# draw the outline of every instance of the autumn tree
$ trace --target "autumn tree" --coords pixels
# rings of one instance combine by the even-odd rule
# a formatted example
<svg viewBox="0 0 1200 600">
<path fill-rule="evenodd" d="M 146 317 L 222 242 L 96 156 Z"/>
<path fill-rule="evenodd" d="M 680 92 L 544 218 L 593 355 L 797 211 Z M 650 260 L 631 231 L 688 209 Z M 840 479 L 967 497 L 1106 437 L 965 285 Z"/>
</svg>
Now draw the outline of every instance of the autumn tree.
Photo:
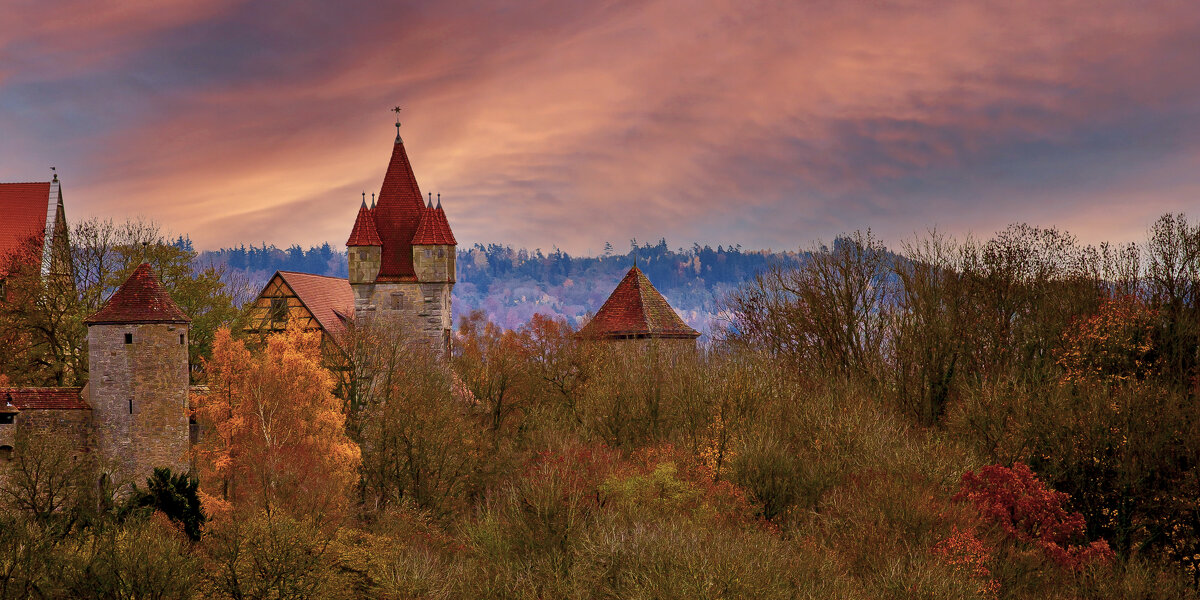
<svg viewBox="0 0 1200 600">
<path fill-rule="evenodd" d="M 42 273 L 42 244 L 40 239 L 31 236 L 20 243 L 13 251 L 0 257 L 0 345 L 7 351 L 0 353 L 0 373 L 5 373 L 14 383 L 53 386 L 80 385 L 86 381 L 87 372 L 84 315 L 79 306 L 70 272 Z"/>
<path fill-rule="evenodd" d="M 358 447 L 346 436 L 341 402 L 332 394 L 334 379 L 321 364 L 319 332 L 306 332 L 296 327 L 268 337 L 266 347 L 252 354 L 242 341 L 233 339 L 228 329 L 217 330 L 212 359 L 205 362 L 209 377 L 208 391 L 194 398 L 196 416 L 207 434 L 195 450 L 201 471 L 202 492 L 238 507 L 254 506 L 269 512 L 279 507 L 294 514 L 338 514 L 346 505 L 350 488 L 355 480 L 360 456 Z"/>
<path fill-rule="evenodd" d="M 966 317 L 968 299 L 965 295 L 959 262 L 961 258 L 959 247 L 953 239 L 934 231 L 926 236 L 904 244 L 903 258 L 893 261 L 892 269 L 901 287 L 895 306 L 891 307 L 889 358 L 894 384 L 894 393 L 899 407 L 923 425 L 930 426 L 939 420 L 960 384 L 965 349 L 963 345 L 964 333 L 970 326 Z"/>
<path fill-rule="evenodd" d="M 454 366 L 466 387 L 488 414 L 488 429 L 494 433 L 499 432 L 513 413 L 519 410 L 524 399 L 517 394 L 526 373 L 517 337 L 512 331 L 506 330 L 487 320 L 484 311 L 475 311 L 462 319 L 455 348 Z"/>
<path fill-rule="evenodd" d="M 457 394 L 455 377 L 443 358 L 412 323 L 385 318 L 359 320 L 351 326 L 343 341 L 356 381 L 357 392 L 350 417 L 352 434 L 362 447 L 360 491 L 364 510 L 373 512 L 382 511 L 408 502 L 439 517 L 463 506 L 469 482 L 481 463 L 483 431 L 473 413 L 477 407 L 461 394 Z"/>
<path fill-rule="evenodd" d="M 556 319 L 536 312 L 528 322 L 516 330 L 516 342 L 522 357 L 529 367 L 529 374 L 538 381 L 546 399 L 564 412 L 566 416 L 577 423 L 581 422 L 578 410 L 578 404 L 582 389 L 592 378 L 592 367 L 596 353 L 594 344 L 583 343 L 577 339 L 575 330 L 563 319 Z"/>
<path fill-rule="evenodd" d="M 768 351 L 798 371 L 831 373 L 844 377 L 853 376 L 878 377 L 881 363 L 879 352 L 884 346 L 887 319 L 885 311 L 897 293 L 889 274 L 892 258 L 880 241 L 869 230 L 836 239 L 833 248 L 817 247 L 810 251 L 802 264 L 794 268 L 774 267 L 756 277 L 753 282 L 733 294 L 725 305 L 731 319 L 728 332 L 732 341 Z"/>
</svg>

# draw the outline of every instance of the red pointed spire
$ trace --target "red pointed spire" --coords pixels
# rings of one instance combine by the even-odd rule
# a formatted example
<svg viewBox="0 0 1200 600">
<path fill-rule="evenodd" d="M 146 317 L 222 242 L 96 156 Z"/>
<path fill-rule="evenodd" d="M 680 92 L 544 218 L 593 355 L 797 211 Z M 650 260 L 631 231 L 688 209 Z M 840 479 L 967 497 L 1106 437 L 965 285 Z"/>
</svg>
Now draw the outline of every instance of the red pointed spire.
<svg viewBox="0 0 1200 600">
<path fill-rule="evenodd" d="M 580 337 L 605 339 L 638 338 L 660 338 L 693 339 L 701 335 L 683 321 L 638 267 L 634 266 L 616 287 L 599 311 L 580 331 Z"/>
<path fill-rule="evenodd" d="M 449 224 L 445 212 L 441 207 L 439 200 L 439 204 L 434 210 L 436 214 L 437 223 L 439 231 L 438 234 L 442 239 L 446 240 L 444 243 L 448 245 L 456 245 L 457 243 Z"/>
<path fill-rule="evenodd" d="M 381 246 L 381 241 L 375 226 L 375 220 L 371 209 L 367 207 L 364 200 L 363 206 L 361 206 L 351 233 L 345 246 Z"/>
<path fill-rule="evenodd" d="M 427 207 L 423 213 L 421 221 L 412 241 L 413 245 L 456 245 L 456 241 L 450 227 L 444 211 L 441 207 L 440 193 L 437 208 Z"/>
<path fill-rule="evenodd" d="M 382 246 L 379 279 L 396 279 L 415 278 L 412 262 L 412 240 L 420 223 L 425 207 L 418 184 L 405 150 L 403 142 L 397 139 L 373 214 L 376 230 Z"/>
<path fill-rule="evenodd" d="M 85 324 L 146 323 L 187 323 L 191 321 L 160 285 L 149 264 L 142 263 L 96 313 L 84 320 Z"/>
</svg>

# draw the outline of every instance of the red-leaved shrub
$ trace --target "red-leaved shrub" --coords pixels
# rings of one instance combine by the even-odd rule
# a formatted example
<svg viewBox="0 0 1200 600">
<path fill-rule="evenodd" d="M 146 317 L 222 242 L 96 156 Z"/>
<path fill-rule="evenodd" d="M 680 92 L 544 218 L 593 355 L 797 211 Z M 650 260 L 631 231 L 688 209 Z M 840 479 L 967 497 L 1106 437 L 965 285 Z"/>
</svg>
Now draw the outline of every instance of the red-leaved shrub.
<svg viewBox="0 0 1200 600">
<path fill-rule="evenodd" d="M 1079 512 L 1069 512 L 1062 506 L 1069 498 L 1068 494 L 1051 489 L 1037 477 L 1027 465 L 1017 462 L 1012 468 L 995 465 L 983 467 L 978 475 L 969 471 L 963 474 L 959 493 L 953 498 L 957 501 L 970 500 L 985 520 L 998 526 L 1010 536 L 1040 550 L 1048 559 L 1065 568 L 1074 570 L 1095 562 L 1106 562 L 1115 555 L 1105 540 L 1088 543 L 1084 537 L 1085 521 Z"/>
</svg>

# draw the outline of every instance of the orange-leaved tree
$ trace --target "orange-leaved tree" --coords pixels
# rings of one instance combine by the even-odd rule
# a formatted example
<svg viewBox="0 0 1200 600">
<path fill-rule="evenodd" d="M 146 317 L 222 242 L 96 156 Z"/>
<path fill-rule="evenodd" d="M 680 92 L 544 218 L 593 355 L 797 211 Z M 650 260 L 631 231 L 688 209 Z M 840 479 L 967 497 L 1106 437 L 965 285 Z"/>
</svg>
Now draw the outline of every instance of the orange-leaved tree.
<svg viewBox="0 0 1200 600">
<path fill-rule="evenodd" d="M 1074 321 L 1062 334 L 1062 346 L 1057 353 L 1057 361 L 1064 371 L 1063 379 L 1064 383 L 1101 383 L 1111 385 L 1140 382 L 1153 374 L 1156 360 L 1154 332 L 1158 315 L 1141 300 L 1133 296 L 1119 296 L 1105 299 L 1094 314 Z"/>
<path fill-rule="evenodd" d="M 332 394 L 334 379 L 321 364 L 320 332 L 307 332 L 295 327 L 267 338 L 265 347 L 255 353 L 247 349 L 243 341 L 233 339 L 227 327 L 219 330 L 214 339 L 212 359 L 205 361 L 209 384 L 208 392 L 195 397 L 195 416 L 206 432 L 195 450 L 205 498 L 216 508 L 227 502 L 232 508 L 255 506 L 269 511 L 279 508 L 306 515 L 338 514 L 346 505 L 360 460 L 360 449 L 346 435 L 342 403 Z"/>
</svg>

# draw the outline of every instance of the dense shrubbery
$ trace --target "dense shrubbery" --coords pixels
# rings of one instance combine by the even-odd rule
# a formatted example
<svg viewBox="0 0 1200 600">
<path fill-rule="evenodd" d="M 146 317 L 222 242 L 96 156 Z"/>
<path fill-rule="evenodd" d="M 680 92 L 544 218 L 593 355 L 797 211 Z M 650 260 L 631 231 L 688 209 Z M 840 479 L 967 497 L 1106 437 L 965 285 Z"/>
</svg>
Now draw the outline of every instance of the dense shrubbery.
<svg viewBox="0 0 1200 600">
<path fill-rule="evenodd" d="M 662 343 L 597 344 L 577 340 L 568 324 L 541 316 L 509 331 L 476 314 L 464 319 L 448 369 L 398 323 L 357 323 L 333 378 L 321 374 L 315 339 L 292 330 L 256 349 L 223 332 L 214 336 L 208 396 L 194 399 L 210 434 L 198 453 L 206 522 L 199 542 L 189 540 L 179 520 L 91 497 L 90 475 L 48 453 L 38 455 L 56 478 L 13 478 L 1 492 L 9 506 L 0 531 L 0 596 L 67 595 L 86 588 L 98 595 L 142 595 L 250 598 L 307 597 L 463 598 L 1197 598 L 1196 557 L 1200 551 L 1200 415 L 1196 410 L 1200 229 L 1167 216 L 1143 247 L 1091 249 L 1058 231 L 1015 226 L 986 243 L 956 243 L 935 234 L 891 255 L 866 233 L 849 236 L 796 269 L 769 272 L 728 300 L 730 328 L 713 346 L 693 351 Z M 164 507 L 178 507 L 186 486 L 158 477 Z"/>
</svg>

